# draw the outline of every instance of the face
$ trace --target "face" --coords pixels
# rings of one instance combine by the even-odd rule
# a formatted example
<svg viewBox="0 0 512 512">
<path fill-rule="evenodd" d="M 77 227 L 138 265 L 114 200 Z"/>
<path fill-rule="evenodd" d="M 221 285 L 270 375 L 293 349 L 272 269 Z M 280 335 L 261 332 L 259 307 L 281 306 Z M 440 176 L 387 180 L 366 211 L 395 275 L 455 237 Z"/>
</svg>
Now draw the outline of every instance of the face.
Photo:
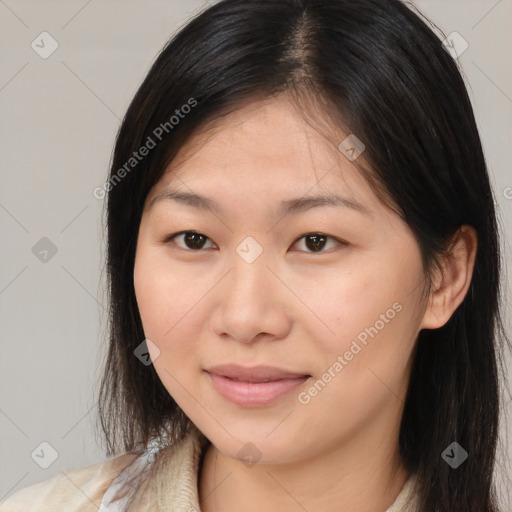
<svg viewBox="0 0 512 512">
<path fill-rule="evenodd" d="M 210 131 L 189 140 L 148 195 L 138 234 L 134 279 L 138 306 L 154 367 L 169 393 L 188 416 L 221 452 L 236 459 L 251 457 L 262 463 L 285 463 L 318 455 L 364 438 L 367 447 L 382 442 L 382 437 L 396 438 L 409 374 L 411 353 L 423 316 L 421 294 L 424 284 L 419 248 L 408 226 L 376 196 L 343 153 L 305 121 L 285 96 L 245 107 L 224 118 Z M 318 196 L 331 197 L 330 201 L 311 199 Z"/>
</svg>

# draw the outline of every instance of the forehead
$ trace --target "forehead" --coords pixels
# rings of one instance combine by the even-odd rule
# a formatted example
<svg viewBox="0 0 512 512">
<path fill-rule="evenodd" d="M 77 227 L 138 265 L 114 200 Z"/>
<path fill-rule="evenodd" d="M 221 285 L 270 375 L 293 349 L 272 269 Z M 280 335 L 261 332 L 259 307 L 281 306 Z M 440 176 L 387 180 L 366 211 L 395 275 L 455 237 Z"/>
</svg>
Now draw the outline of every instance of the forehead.
<svg viewBox="0 0 512 512">
<path fill-rule="evenodd" d="M 174 188 L 201 190 L 204 195 L 211 195 L 227 201 L 236 199 L 239 193 L 244 194 L 252 201 L 283 200 L 293 197 L 326 193 L 335 193 L 365 203 L 370 211 L 378 201 L 373 192 L 354 166 L 337 147 L 346 135 L 331 129 L 330 136 L 308 124 L 295 105 L 284 95 L 274 98 L 250 103 L 198 130 L 181 148 L 149 195 L 149 201 L 170 186 Z"/>
</svg>

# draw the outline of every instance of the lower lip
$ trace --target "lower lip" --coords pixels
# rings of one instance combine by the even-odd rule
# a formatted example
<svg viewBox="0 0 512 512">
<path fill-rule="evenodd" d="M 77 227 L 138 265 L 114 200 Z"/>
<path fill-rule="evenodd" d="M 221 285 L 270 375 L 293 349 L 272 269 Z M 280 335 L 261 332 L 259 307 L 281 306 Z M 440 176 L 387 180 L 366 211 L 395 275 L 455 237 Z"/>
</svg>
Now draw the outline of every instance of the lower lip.
<svg viewBox="0 0 512 512">
<path fill-rule="evenodd" d="M 216 391 L 227 400 L 241 407 L 261 407 L 269 404 L 294 390 L 308 380 L 309 376 L 283 379 L 269 382 L 254 382 L 236 381 L 220 375 L 207 372 Z"/>
</svg>

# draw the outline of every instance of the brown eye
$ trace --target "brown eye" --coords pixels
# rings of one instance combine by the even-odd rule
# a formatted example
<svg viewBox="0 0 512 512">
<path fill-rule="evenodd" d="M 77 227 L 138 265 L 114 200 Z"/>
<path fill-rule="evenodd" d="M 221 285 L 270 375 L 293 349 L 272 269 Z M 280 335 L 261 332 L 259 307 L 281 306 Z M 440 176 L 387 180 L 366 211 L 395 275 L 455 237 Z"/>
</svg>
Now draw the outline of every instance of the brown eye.
<svg viewBox="0 0 512 512">
<path fill-rule="evenodd" d="M 323 250 L 326 246 L 328 240 L 332 240 L 335 244 L 342 245 L 346 245 L 346 244 L 331 237 L 327 235 L 320 233 L 311 233 L 304 235 L 296 241 L 294 245 L 298 243 L 303 240 L 306 248 L 306 252 L 314 252 L 312 253 L 325 252 Z"/>
<path fill-rule="evenodd" d="M 180 247 L 186 250 L 200 250 L 204 248 L 207 241 L 210 240 L 208 237 L 201 233 L 193 231 L 185 231 L 183 232 L 177 233 L 166 238 L 164 242 L 173 241 L 181 238 L 182 242 L 181 244 L 176 242 L 174 243 Z"/>
</svg>

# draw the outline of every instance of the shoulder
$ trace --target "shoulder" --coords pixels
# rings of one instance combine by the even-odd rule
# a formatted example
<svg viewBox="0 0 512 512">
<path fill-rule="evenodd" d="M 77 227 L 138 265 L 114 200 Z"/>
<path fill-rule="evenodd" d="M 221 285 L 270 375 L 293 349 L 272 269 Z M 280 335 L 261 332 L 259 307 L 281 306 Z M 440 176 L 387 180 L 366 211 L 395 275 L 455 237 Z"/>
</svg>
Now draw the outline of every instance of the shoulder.
<svg viewBox="0 0 512 512">
<path fill-rule="evenodd" d="M 82 468 L 68 471 L 63 471 L 51 478 L 20 489 L 0 504 L 0 512 L 39 512 L 51 510 L 53 512 L 97 512 L 100 506 L 103 495 L 113 479 L 136 459 L 139 454 L 135 453 L 127 453 L 102 462 Z"/>
</svg>

